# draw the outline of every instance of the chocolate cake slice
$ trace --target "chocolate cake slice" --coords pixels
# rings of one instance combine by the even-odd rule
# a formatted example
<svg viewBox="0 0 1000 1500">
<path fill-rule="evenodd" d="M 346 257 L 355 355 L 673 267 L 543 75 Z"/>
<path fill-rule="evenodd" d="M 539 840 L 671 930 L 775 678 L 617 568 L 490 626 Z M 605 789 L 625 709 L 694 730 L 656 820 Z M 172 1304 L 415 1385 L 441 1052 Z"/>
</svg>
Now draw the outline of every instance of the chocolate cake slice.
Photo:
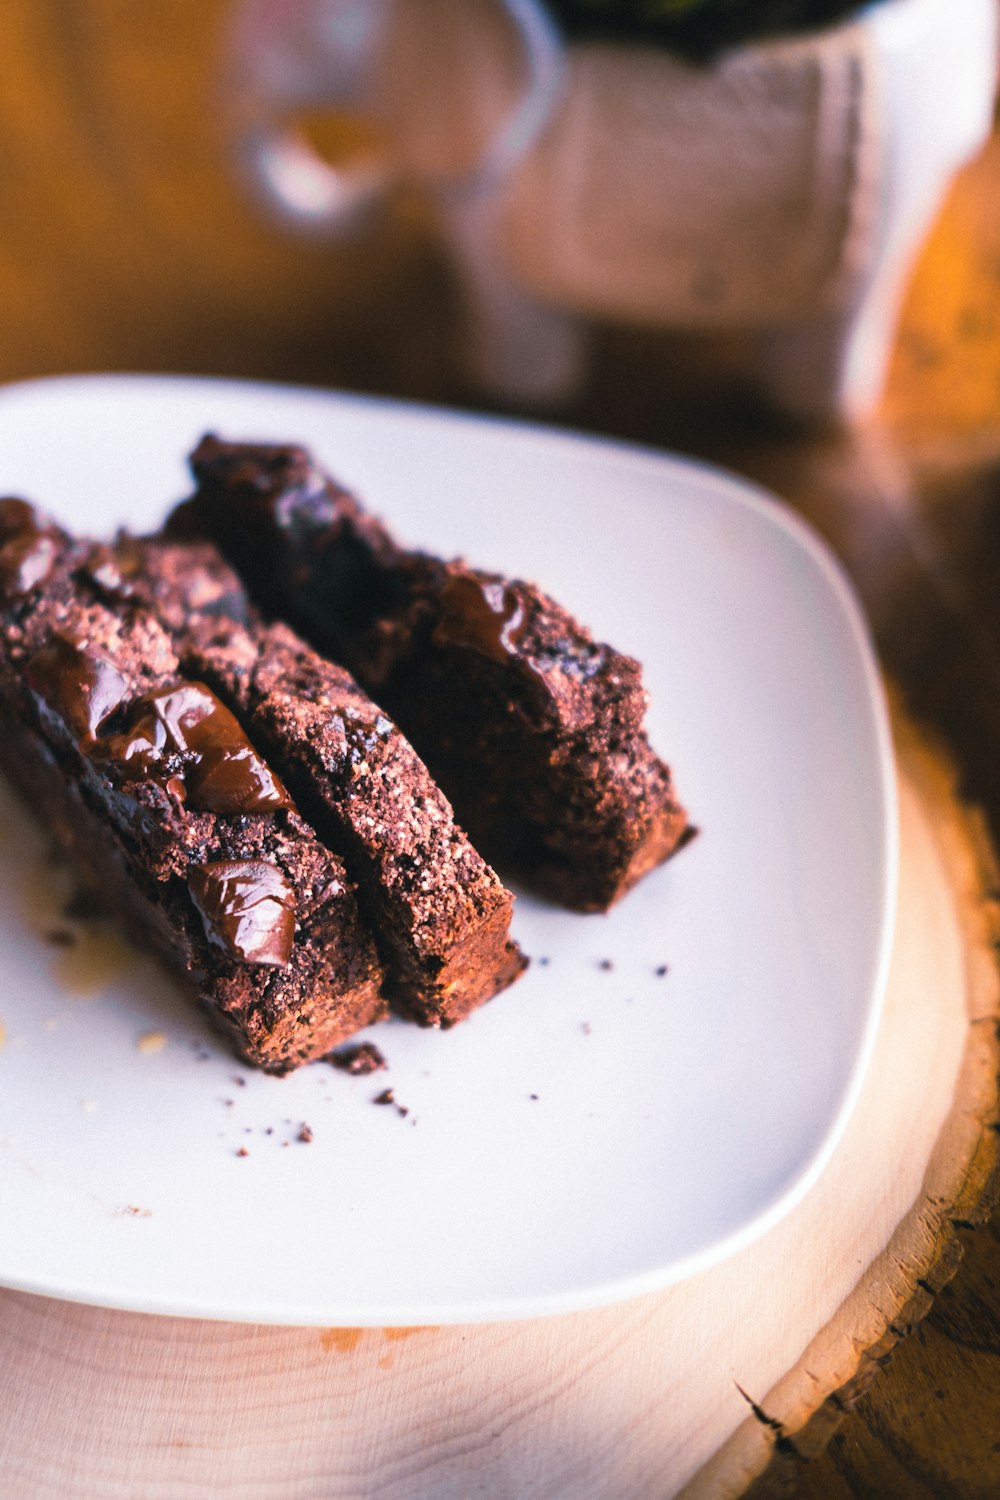
<svg viewBox="0 0 1000 1500">
<path fill-rule="evenodd" d="M 654 753 L 642 728 L 647 702 L 638 662 L 601 643 L 537 586 L 403 548 L 298 446 L 228 442 L 207 435 L 191 457 L 197 489 L 172 515 L 167 530 L 177 538 L 210 537 L 242 575 L 256 603 L 270 616 L 285 618 L 323 653 L 341 661 L 404 731 L 443 788 L 471 839 L 491 861 L 575 910 L 602 911 L 677 848 L 688 825 L 667 767 Z"/>
<path fill-rule="evenodd" d="M 285 625 L 263 625 L 232 570 L 213 546 L 123 537 L 116 546 L 116 560 L 132 588 L 166 625 L 185 671 L 209 685 L 250 730 L 325 843 L 343 856 L 380 949 L 386 975 L 385 992 L 395 1010 L 424 1025 L 450 1026 L 518 977 L 526 963 L 509 936 L 513 899 L 458 826 L 448 802 L 405 737 L 345 670 L 318 656 Z"/>
<path fill-rule="evenodd" d="M 0 501 L 0 764 L 33 806 L 38 807 L 97 893 L 122 914 L 139 942 L 159 954 L 192 990 L 206 1013 L 247 1061 L 279 1074 L 321 1054 L 385 1013 L 380 965 L 342 862 L 322 845 L 298 813 L 283 783 L 214 692 L 183 674 L 168 634 L 134 599 L 107 549 L 76 542 L 22 500 Z"/>
</svg>

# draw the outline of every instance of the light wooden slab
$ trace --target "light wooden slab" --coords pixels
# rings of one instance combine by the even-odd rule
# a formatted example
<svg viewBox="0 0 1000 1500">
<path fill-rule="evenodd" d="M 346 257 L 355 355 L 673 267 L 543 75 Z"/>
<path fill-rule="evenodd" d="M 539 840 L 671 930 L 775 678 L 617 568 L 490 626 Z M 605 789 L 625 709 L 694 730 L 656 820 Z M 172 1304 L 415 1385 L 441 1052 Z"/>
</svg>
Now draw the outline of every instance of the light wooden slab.
<svg viewBox="0 0 1000 1500">
<path fill-rule="evenodd" d="M 281 1329 L 157 1319 L 0 1292 L 0 1494 L 28 1500 L 202 1500 L 207 1495 L 245 1500 L 466 1500 L 646 1500 L 703 1500 L 740 1494 L 779 1444 L 823 1442 L 838 1408 L 831 1394 L 867 1377 L 880 1353 L 922 1309 L 948 1267 L 951 1220 L 974 1217 L 988 1196 L 996 1164 L 998 974 L 993 950 L 998 927 L 992 860 L 978 818 L 958 804 L 946 762 L 897 714 L 903 856 L 898 920 L 887 1002 L 872 1066 L 858 1108 L 828 1170 L 804 1202 L 764 1238 L 722 1266 L 663 1293 L 595 1312 L 515 1324 L 417 1330 Z"/>
</svg>

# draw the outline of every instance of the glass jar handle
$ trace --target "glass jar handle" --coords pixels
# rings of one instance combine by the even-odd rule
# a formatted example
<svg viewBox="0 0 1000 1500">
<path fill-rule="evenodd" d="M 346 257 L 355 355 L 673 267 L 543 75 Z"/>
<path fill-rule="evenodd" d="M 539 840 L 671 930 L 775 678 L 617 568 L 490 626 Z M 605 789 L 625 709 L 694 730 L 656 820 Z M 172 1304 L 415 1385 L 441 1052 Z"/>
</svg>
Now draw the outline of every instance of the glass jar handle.
<svg viewBox="0 0 1000 1500">
<path fill-rule="evenodd" d="M 375 82 L 396 16 L 409 0 L 242 0 L 230 31 L 225 65 L 224 112 L 238 167 L 252 189 L 272 211 L 299 227 L 330 233 L 348 233 L 408 175 L 381 131 Z M 493 8 L 508 21 L 517 44 L 524 82 L 517 98 L 474 159 L 458 173 L 421 178 L 422 186 L 447 199 L 468 196 L 501 182 L 533 144 L 551 114 L 561 78 L 563 53 L 560 37 L 541 0 L 492 0 Z M 340 149 L 331 161 L 315 148 L 295 124 L 311 111 L 323 111 L 339 122 Z"/>
</svg>

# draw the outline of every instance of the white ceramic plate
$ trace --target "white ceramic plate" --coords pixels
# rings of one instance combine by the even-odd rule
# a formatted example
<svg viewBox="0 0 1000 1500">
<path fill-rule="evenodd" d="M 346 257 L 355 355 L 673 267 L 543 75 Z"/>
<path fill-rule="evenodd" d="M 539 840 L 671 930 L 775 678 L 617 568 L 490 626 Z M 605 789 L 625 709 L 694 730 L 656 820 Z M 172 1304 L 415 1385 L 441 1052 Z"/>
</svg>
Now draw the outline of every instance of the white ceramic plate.
<svg viewBox="0 0 1000 1500">
<path fill-rule="evenodd" d="M 534 962 L 525 980 L 453 1031 L 439 1035 L 392 1021 L 376 1031 L 390 1071 L 357 1079 L 317 1064 L 281 1081 L 238 1066 L 167 983 L 139 958 L 97 998 L 73 998 L 54 977 L 67 955 L 30 930 L 24 890 L 43 860 L 43 839 L 4 794 L 0 849 L 0 1284 L 131 1309 L 242 1320 L 352 1325 L 490 1320 L 567 1311 L 646 1291 L 702 1269 L 767 1228 L 801 1196 L 829 1156 L 856 1095 L 877 1020 L 892 926 L 895 838 L 892 758 L 876 666 L 855 601 L 827 551 L 788 511 L 740 480 L 672 457 L 526 426 L 313 391 L 187 379 L 88 377 L 30 384 L 0 392 L 0 491 L 31 497 L 83 531 L 153 527 L 188 486 L 183 459 L 201 433 L 303 439 L 408 540 L 540 581 L 604 637 L 643 660 L 652 702 L 649 725 L 702 836 L 605 916 L 573 916 L 520 896 L 515 931 Z M 409 1113 L 371 1102 L 387 1086 Z M 138 1046 L 149 1032 L 167 1037 L 160 1051 Z"/>
</svg>

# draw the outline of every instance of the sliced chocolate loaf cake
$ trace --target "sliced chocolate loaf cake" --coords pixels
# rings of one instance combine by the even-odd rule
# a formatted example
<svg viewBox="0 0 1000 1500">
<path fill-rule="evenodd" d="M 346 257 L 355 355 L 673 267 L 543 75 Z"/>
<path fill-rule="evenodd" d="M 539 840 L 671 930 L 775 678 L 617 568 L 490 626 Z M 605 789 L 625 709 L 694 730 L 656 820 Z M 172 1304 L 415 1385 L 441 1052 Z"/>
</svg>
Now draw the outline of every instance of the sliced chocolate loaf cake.
<svg viewBox="0 0 1000 1500">
<path fill-rule="evenodd" d="M 77 543 L 22 500 L 0 501 L 0 765 L 47 820 L 97 893 L 124 917 L 141 944 L 154 950 L 182 977 L 209 1017 L 248 1062 L 281 1073 L 321 1054 L 385 1013 L 380 964 L 342 861 L 323 846 L 296 810 L 282 781 L 209 686 L 185 676 L 168 634 L 137 601 L 107 548 Z"/>
<path fill-rule="evenodd" d="M 325 843 L 343 856 L 376 939 L 386 973 L 385 992 L 395 1010 L 424 1025 L 452 1025 L 516 978 L 526 964 L 509 935 L 513 899 L 456 824 L 450 805 L 407 740 L 346 671 L 317 655 L 285 625 L 263 625 L 237 579 L 214 546 L 122 537 L 115 550 L 121 572 L 168 629 L 185 671 L 208 685 L 236 713 L 282 775 L 303 812 Z"/>
<path fill-rule="evenodd" d="M 448 795 L 465 830 L 486 856 L 558 901 L 580 911 L 604 910 L 679 845 L 687 825 L 667 767 L 650 748 L 643 726 L 647 702 L 638 662 L 593 639 L 558 603 L 532 585 L 403 548 L 298 446 L 224 442 L 209 435 L 191 457 L 197 489 L 172 515 L 167 530 L 179 539 L 201 536 L 213 540 L 243 577 L 255 601 L 268 616 L 286 619 L 324 653 L 343 663 L 403 730 Z"/>
</svg>

